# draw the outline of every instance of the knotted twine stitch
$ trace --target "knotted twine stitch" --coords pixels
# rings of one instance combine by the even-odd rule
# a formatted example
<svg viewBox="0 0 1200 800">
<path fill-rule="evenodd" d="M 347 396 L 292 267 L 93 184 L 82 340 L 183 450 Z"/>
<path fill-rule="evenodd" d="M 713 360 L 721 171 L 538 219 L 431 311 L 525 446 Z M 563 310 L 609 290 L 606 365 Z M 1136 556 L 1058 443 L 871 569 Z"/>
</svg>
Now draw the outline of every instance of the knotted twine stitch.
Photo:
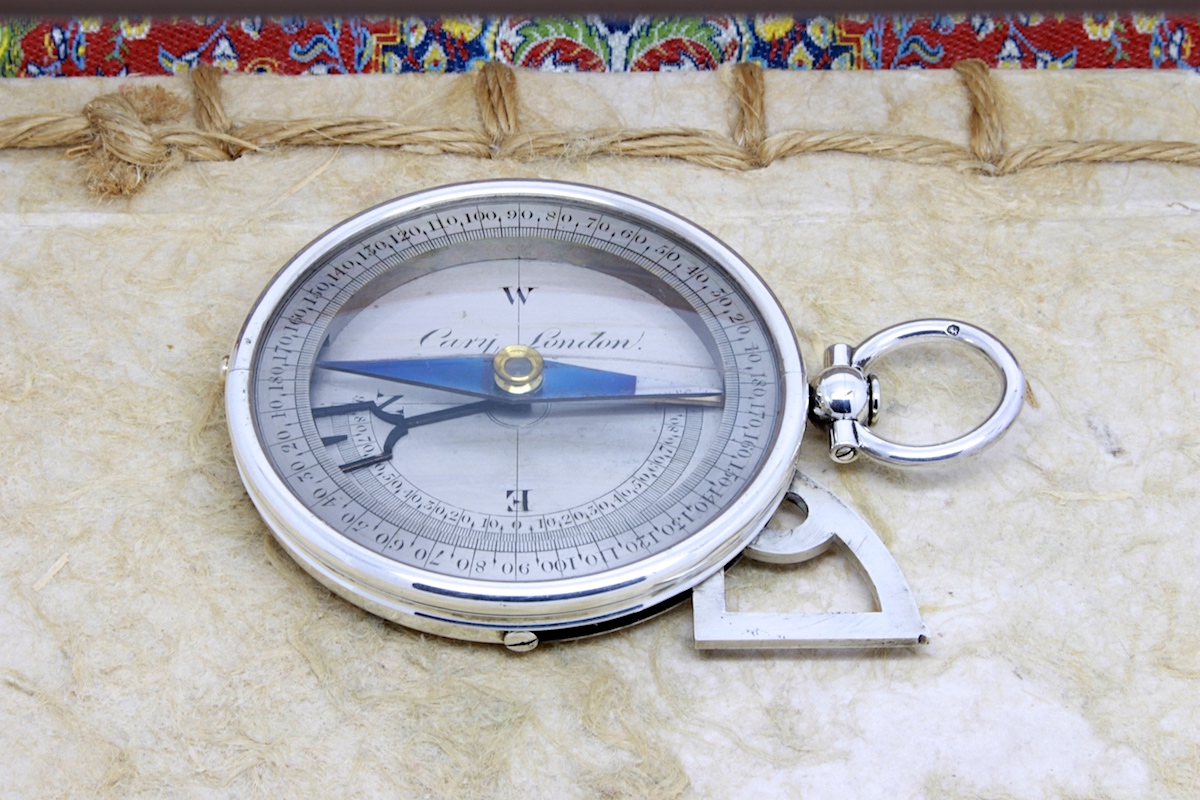
<svg viewBox="0 0 1200 800">
<path fill-rule="evenodd" d="M 480 71 L 475 83 L 477 104 L 485 133 L 491 141 L 493 148 L 492 154 L 496 155 L 502 148 L 505 138 L 517 132 L 518 128 L 517 96 L 516 77 L 512 69 L 495 62 L 487 62 Z"/>
<path fill-rule="evenodd" d="M 736 144 L 754 156 L 759 163 L 770 163 L 759 161 L 760 149 L 766 138 L 767 123 L 765 107 L 765 88 L 764 71 L 759 65 L 750 63 L 742 63 L 732 66 L 730 73 L 735 108 L 732 126 L 732 138 Z"/>
<path fill-rule="evenodd" d="M 158 87 L 140 87 L 97 97 L 84 106 L 83 113 L 92 128 L 92 141 L 67 153 L 73 156 L 89 156 L 86 181 L 90 188 L 101 195 L 134 193 L 156 172 L 178 163 L 180 154 L 149 128 L 151 124 L 176 120 L 186 112 L 186 106 L 176 96 Z"/>
<path fill-rule="evenodd" d="M 45 134 L 47 129 L 57 127 L 66 132 L 67 156 L 86 158 L 85 183 L 99 195 L 128 195 L 137 191 L 153 176 L 186 160 L 203 161 L 228 160 L 233 157 L 231 147 L 254 147 L 220 131 L 204 131 L 163 124 L 177 121 L 187 113 L 188 105 L 175 95 L 158 86 L 148 87 L 122 88 L 117 92 L 99 96 L 85 105 L 81 117 L 88 124 L 84 136 L 70 126 L 67 117 L 43 127 L 40 133 Z M 12 144 L 5 143 L 6 121 L 0 121 L 0 146 L 55 146 L 45 142 L 46 136 L 36 139 L 27 135 Z M 218 110 L 212 119 L 220 119 L 224 112 Z"/>
<path fill-rule="evenodd" d="M 200 130 L 209 133 L 230 134 L 233 128 L 233 124 L 224 108 L 220 82 L 223 72 L 211 66 L 199 66 L 190 72 L 193 107 L 193 115 Z M 230 159 L 237 158 L 245 148 L 232 142 L 225 142 L 223 149 L 228 153 Z"/>
<path fill-rule="evenodd" d="M 493 61 L 474 74 L 479 126 L 408 125 L 372 117 L 328 118 L 233 123 L 221 99 L 221 70 L 203 66 L 189 72 L 195 128 L 174 124 L 188 111 L 185 102 L 160 87 L 125 88 L 93 99 L 80 114 L 46 114 L 0 119 L 0 148 L 67 147 L 67 156 L 85 158 L 87 186 L 101 195 L 131 195 L 153 177 L 187 160 L 231 160 L 250 150 L 288 146 L 360 145 L 403 148 L 426 154 L 450 154 L 484 158 L 587 158 L 599 156 L 674 158 L 720 170 L 745 170 L 765 167 L 779 159 L 817 152 L 843 152 L 996 175 L 1071 162 L 1121 162 L 1145 160 L 1200 166 L 1200 145 L 1187 142 L 1138 141 L 1046 142 L 1006 152 L 996 83 L 984 61 L 964 60 L 954 66 L 969 99 L 968 147 L 929 137 L 861 132 L 785 131 L 767 136 L 763 68 L 750 63 L 734 65 L 729 76 L 734 109 L 729 138 L 708 131 L 684 128 L 616 129 L 576 132 L 520 129 L 516 72 Z"/>
<path fill-rule="evenodd" d="M 968 59 L 957 62 L 953 68 L 961 80 L 967 92 L 970 105 L 968 121 L 969 148 L 973 157 L 984 164 L 995 166 L 1004 153 L 1003 133 L 998 100 L 998 89 L 991 76 L 990 68 L 980 59 Z"/>
</svg>

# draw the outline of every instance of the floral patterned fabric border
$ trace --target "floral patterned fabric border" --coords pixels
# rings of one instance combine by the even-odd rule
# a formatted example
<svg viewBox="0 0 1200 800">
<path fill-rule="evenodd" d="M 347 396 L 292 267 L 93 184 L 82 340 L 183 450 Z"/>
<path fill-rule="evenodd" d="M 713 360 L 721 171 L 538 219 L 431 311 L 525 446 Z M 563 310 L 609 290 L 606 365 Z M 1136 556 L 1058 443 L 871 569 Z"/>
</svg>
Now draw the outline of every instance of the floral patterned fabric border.
<svg viewBox="0 0 1200 800">
<path fill-rule="evenodd" d="M 613 19 L 599 17 L 349 18 L 145 18 L 45 20 L 0 19 L 0 77 L 171 74 L 202 64 L 212 64 L 230 71 L 282 73 L 467 72 L 485 60 L 552 71 L 652 71 L 713 69 L 725 62 L 751 61 L 776 69 L 869 69 L 945 68 L 964 58 L 981 58 L 993 67 L 1042 68 L 1200 68 L 1200 52 L 1193 52 L 1200 18 L 1157 14 L 1071 16 L 1013 15 L 869 16 L 795 18 L 784 16 L 721 16 Z"/>
</svg>

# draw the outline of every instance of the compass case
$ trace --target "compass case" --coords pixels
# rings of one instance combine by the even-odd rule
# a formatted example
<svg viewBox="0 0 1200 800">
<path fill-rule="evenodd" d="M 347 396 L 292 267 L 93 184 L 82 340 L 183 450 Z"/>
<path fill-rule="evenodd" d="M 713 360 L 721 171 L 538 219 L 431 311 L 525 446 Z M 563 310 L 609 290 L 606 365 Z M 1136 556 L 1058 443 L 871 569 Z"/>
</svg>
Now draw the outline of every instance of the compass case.
<svg viewBox="0 0 1200 800">
<path fill-rule="evenodd" d="M 790 324 L 769 289 L 746 263 L 709 233 L 657 206 L 623 195 L 580 185 L 533 181 L 493 181 L 428 190 L 376 206 L 316 238 L 276 276 L 251 313 L 229 360 L 226 409 L 239 470 L 254 502 L 285 549 L 328 588 L 375 613 L 422 631 L 499 643 L 516 630 L 567 639 L 639 620 L 687 596 L 690 589 L 729 563 L 764 525 L 789 485 L 807 410 L 807 384 Z M 568 416 L 541 446 L 529 426 L 522 450 L 520 427 L 472 450 L 471 473 L 488 474 L 488 462 L 500 458 L 494 485 L 480 477 L 467 507 L 394 525 L 382 508 L 420 487 L 419 510 L 454 502 L 432 494 L 420 470 L 447 458 L 448 449 L 409 431 L 427 417 L 475 411 L 479 402 L 525 408 L 539 419 Z M 646 440 L 650 461 L 620 466 L 593 501 L 546 501 L 551 496 L 582 497 L 561 487 L 523 488 L 519 506 L 504 489 L 514 457 L 516 473 L 539 473 L 539 462 L 578 449 L 559 479 L 577 485 L 587 471 L 608 469 L 609 453 L 640 446 L 615 430 L 598 450 L 582 447 L 568 417 L 590 413 L 596 424 L 645 408 L 652 418 L 675 408 L 683 440 L 701 438 L 711 454 L 693 448 L 688 456 L 660 432 Z M 502 348 L 491 365 L 496 338 L 471 335 L 466 342 L 485 342 L 484 360 L 465 355 L 430 360 L 422 347 L 445 345 L 444 319 L 472 317 L 519 325 L 523 309 L 525 341 L 545 353 L 545 383 L 528 394 L 499 379 Z M 340 406 L 318 399 L 330 368 L 354 373 L 332 397 L 384 381 L 407 392 L 406 411 L 392 417 L 361 401 Z M 672 360 L 712 365 L 717 407 L 692 413 L 690 396 L 661 379 Z M 386 443 L 369 437 L 352 449 L 347 434 L 323 436 L 316 421 L 339 408 L 384 419 L 391 431 Z M 501 285 L 524 256 L 527 298 L 502 285 L 481 299 L 463 293 L 461 272 Z M 346 352 L 417 353 L 417 359 L 349 363 L 328 358 L 348 339 Z M 577 304 L 595 333 L 569 340 L 561 327 L 562 307 Z M 426 320 L 431 287 L 443 286 L 449 305 Z M 628 385 L 612 383 L 618 373 L 584 366 L 601 363 L 641 374 Z M 626 359 L 593 355 L 613 349 L 609 341 L 638 342 Z M 464 530 L 451 539 L 435 532 L 453 518 Z M 514 529 L 487 548 L 488 534 L 501 523 Z M 480 497 L 488 491 L 505 500 L 490 513 Z M 358 264 L 380 242 L 388 256 Z M 419 451 L 409 468 L 394 447 Z M 458 376 L 477 367 L 486 371 L 482 382 Z M 405 327 L 392 350 L 378 342 Z M 664 468 L 675 483 L 651 487 Z M 699 336 L 694 356 L 679 349 Z M 377 500 L 362 494 L 385 481 Z M 491 422 L 474 436 L 495 436 Z M 521 358 L 542 355 L 522 344 Z"/>
</svg>

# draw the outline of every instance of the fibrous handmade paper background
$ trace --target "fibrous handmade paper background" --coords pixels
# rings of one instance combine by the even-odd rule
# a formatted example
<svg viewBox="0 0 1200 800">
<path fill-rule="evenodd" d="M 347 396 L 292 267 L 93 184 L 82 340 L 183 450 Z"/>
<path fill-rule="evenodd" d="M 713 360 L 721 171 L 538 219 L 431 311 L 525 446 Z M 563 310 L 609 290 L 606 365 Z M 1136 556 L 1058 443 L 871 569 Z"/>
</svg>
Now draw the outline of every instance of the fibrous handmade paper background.
<svg viewBox="0 0 1200 800">
<path fill-rule="evenodd" d="M 6 796 L 675 797 L 1189 797 L 1200 782 L 1200 628 L 1196 390 L 1200 168 L 1156 163 L 1063 164 L 1005 175 L 842 153 L 803 154 L 748 171 L 721 171 L 683 160 L 614 157 L 491 159 L 345 146 L 268 149 L 233 161 L 176 165 L 129 198 L 99 200 L 83 187 L 84 167 L 58 150 L 0 151 L 0 751 L 0 793 Z M 810 366 L 832 341 L 857 342 L 890 323 L 933 314 L 967 319 L 1004 339 L 1026 368 L 1030 400 L 1010 435 L 974 462 L 913 473 L 861 463 L 839 469 L 826 461 L 820 434 L 810 433 L 800 465 L 857 508 L 879 532 L 909 580 L 932 636 L 927 647 L 901 651 L 709 653 L 692 650 L 688 605 L 624 632 L 517 654 L 421 635 L 376 619 L 326 592 L 280 552 L 240 487 L 224 428 L 218 367 L 257 293 L 296 250 L 336 221 L 399 194 L 451 182 L 508 175 L 593 183 L 653 200 L 711 229 L 761 271 L 791 315 Z M 1191 75 L 1013 74 L 999 80 L 1007 147 L 1065 139 L 1197 140 L 1200 94 Z M 768 75 L 767 129 L 870 130 L 967 143 L 968 101 L 955 74 Z M 685 126 L 727 134 L 728 93 L 720 77 L 519 75 L 523 124 L 561 128 Z M 470 77 L 363 77 L 296 80 L 234 75 L 223 82 L 232 119 L 308 117 L 314 110 L 477 125 Z M 919 348 L 884 364 L 884 433 L 926 442 L 962 430 L 986 414 L 998 390 L 987 367 L 954 351 Z M 740 564 L 729 573 L 731 605 L 741 610 L 864 610 L 868 589 L 835 555 L 793 569 Z M 0 83 L 3 114 L 76 111 L 116 82 Z M 181 80 L 158 81 L 186 98 Z"/>
</svg>

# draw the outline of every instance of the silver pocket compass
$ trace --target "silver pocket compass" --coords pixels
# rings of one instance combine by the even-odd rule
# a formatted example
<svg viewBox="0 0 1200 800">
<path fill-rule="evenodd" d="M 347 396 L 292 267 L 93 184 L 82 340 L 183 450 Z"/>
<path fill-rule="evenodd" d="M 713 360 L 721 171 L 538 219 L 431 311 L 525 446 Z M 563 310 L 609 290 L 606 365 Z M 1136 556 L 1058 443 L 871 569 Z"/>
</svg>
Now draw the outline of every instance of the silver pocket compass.
<svg viewBox="0 0 1200 800">
<path fill-rule="evenodd" d="M 423 632 L 529 650 L 542 641 L 580 637 L 631 624 L 692 596 L 697 647 L 897 646 L 924 641 L 925 629 L 901 571 L 869 527 L 833 495 L 796 470 L 795 459 L 809 415 L 830 427 L 830 454 L 843 463 L 862 453 L 897 464 L 934 463 L 977 451 L 1004 432 L 1019 412 L 1025 382 L 1012 355 L 990 334 L 960 321 L 922 320 L 887 329 L 856 348 L 835 344 L 811 389 L 790 322 L 767 286 L 741 258 L 705 230 L 651 203 L 597 188 L 553 182 L 506 180 L 446 186 L 390 201 L 345 221 L 306 246 L 275 277 L 252 309 L 227 364 L 225 402 L 235 457 L 249 495 L 282 546 L 319 582 L 370 612 Z M 1003 398 L 986 423 L 960 439 L 927 448 L 892 444 L 870 432 L 880 393 L 868 364 L 886 348 L 927 340 L 959 341 L 984 352 L 1003 378 Z M 838 544 L 847 550 L 874 586 L 879 611 L 853 614 L 738 614 L 725 608 L 723 570 L 740 555 L 775 562 L 800 562 Z M 806 521 L 792 531 L 762 530 L 785 497 L 807 509 Z"/>
</svg>

